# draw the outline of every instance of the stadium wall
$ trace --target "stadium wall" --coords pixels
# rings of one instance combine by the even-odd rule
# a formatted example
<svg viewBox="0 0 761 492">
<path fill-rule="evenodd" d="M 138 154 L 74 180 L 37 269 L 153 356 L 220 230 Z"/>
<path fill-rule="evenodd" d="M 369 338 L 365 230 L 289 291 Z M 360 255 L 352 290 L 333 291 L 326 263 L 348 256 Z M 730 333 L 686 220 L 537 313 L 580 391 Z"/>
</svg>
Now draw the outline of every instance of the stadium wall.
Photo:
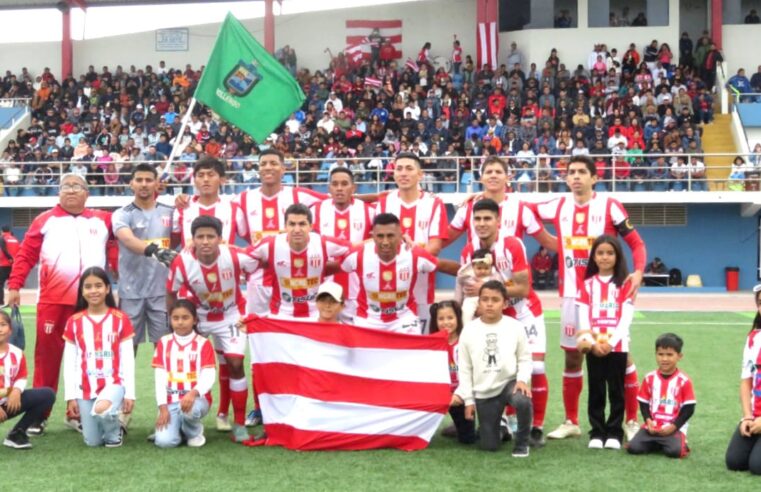
<svg viewBox="0 0 761 492">
<path fill-rule="evenodd" d="M 728 77 L 734 75 L 739 68 L 744 68 L 748 77 L 757 71 L 757 67 L 761 64 L 761 58 L 757 49 L 747 49 L 750 47 L 761 45 L 761 30 L 758 25 L 749 25 L 739 24 L 737 25 L 724 25 L 722 30 L 723 40 L 723 45 L 722 49 L 728 68 Z"/>
</svg>

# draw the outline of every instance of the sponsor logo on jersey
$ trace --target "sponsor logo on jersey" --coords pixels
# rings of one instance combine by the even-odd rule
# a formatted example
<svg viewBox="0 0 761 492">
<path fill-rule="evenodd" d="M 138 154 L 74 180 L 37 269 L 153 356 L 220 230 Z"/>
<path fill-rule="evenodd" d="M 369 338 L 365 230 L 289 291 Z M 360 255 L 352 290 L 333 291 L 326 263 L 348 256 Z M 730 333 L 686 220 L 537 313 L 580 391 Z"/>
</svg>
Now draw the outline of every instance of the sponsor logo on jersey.
<svg viewBox="0 0 761 492">
<path fill-rule="evenodd" d="M 582 258 L 576 258 L 566 257 L 565 262 L 566 268 L 582 267 L 586 268 L 588 263 L 588 259 Z"/>
<path fill-rule="evenodd" d="M 564 248 L 568 250 L 590 250 L 595 238 L 590 236 L 582 235 L 576 235 L 574 236 L 567 236 L 563 238 Z"/>
</svg>

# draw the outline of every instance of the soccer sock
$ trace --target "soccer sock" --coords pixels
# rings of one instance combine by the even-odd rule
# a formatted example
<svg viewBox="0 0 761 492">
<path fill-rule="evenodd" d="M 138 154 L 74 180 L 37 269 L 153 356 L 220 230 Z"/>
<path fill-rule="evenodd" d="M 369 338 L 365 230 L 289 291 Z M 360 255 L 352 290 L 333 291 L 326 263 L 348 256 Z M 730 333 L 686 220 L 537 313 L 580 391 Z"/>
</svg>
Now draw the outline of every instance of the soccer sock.
<svg viewBox="0 0 761 492">
<path fill-rule="evenodd" d="M 509 405 L 507 405 L 504 413 L 507 416 L 515 416 L 517 412 L 516 413 L 516 409 L 513 406 Z"/>
<path fill-rule="evenodd" d="M 219 415 L 227 415 L 229 411 L 230 401 L 229 378 L 229 371 L 226 362 L 221 354 L 217 354 L 219 366 L 219 372 L 218 376 L 219 384 L 219 405 L 217 413 Z"/>
<path fill-rule="evenodd" d="M 248 395 L 248 388 L 245 377 L 240 379 L 230 379 L 229 383 L 231 400 L 232 404 L 234 419 L 234 423 L 238 425 L 245 425 L 246 411 L 246 407 Z"/>
<path fill-rule="evenodd" d="M 531 386 L 533 410 L 533 427 L 539 428 L 543 427 L 548 399 L 548 380 L 545 373 L 544 361 L 534 361 L 531 382 Z"/>
<path fill-rule="evenodd" d="M 625 392 L 625 422 L 637 421 L 638 417 L 638 402 L 637 398 L 638 390 L 638 378 L 636 370 L 636 366 L 633 364 L 626 368 L 624 384 Z"/>
<path fill-rule="evenodd" d="M 254 403 L 256 409 L 260 409 L 258 395 L 257 391 L 256 391 L 254 375 L 254 364 L 251 364 L 251 382 L 252 392 Z"/>
<path fill-rule="evenodd" d="M 578 425 L 578 417 L 579 401 L 583 386 L 583 371 L 580 370 L 576 372 L 563 372 L 563 398 L 566 416 L 566 420 L 570 420 L 573 424 Z"/>
</svg>

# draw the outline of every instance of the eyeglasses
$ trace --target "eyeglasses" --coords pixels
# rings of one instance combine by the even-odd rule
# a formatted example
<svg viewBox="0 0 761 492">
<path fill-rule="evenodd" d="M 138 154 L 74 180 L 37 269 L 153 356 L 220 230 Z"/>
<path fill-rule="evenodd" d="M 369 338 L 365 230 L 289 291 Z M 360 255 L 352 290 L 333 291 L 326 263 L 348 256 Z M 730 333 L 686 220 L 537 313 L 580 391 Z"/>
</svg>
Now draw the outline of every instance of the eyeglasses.
<svg viewBox="0 0 761 492">
<path fill-rule="evenodd" d="M 65 193 L 72 192 L 76 193 L 80 193 L 86 190 L 86 187 L 80 184 L 65 184 L 60 186 L 60 191 Z"/>
</svg>

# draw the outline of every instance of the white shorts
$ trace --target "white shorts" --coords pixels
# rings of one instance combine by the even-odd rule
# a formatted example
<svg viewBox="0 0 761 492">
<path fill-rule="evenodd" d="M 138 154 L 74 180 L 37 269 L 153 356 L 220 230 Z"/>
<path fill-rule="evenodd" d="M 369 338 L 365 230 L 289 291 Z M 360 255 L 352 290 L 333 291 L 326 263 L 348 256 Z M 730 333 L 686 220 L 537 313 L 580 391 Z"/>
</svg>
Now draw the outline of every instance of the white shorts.
<svg viewBox="0 0 761 492">
<path fill-rule="evenodd" d="M 394 321 L 388 322 L 383 322 L 378 320 L 366 318 L 362 318 L 355 316 L 353 321 L 355 325 L 361 327 L 393 332 L 418 335 L 420 334 L 420 327 L 418 318 L 413 314 L 409 313 Z"/>
<path fill-rule="evenodd" d="M 260 270 L 250 276 L 247 285 L 247 313 L 251 314 L 255 314 L 259 316 L 266 316 L 270 311 L 270 300 L 272 296 L 272 287 L 263 285 L 263 275 Z"/>
<path fill-rule="evenodd" d="M 246 343 L 246 336 L 235 325 L 238 319 L 209 323 L 199 324 L 198 329 L 199 334 L 207 338 L 212 339 L 213 346 L 217 352 L 221 352 L 225 357 L 236 358 L 244 358 Z"/>
<path fill-rule="evenodd" d="M 535 317 L 530 311 L 526 310 L 528 314 L 518 317 L 517 320 L 523 325 L 529 345 L 532 354 L 539 354 L 544 355 L 546 352 L 546 330 L 543 313 Z"/>
<path fill-rule="evenodd" d="M 563 297 L 562 301 L 560 317 L 560 346 L 565 350 L 575 350 L 577 345 L 576 334 L 578 330 L 578 311 L 575 298 L 571 297 Z"/>
</svg>

